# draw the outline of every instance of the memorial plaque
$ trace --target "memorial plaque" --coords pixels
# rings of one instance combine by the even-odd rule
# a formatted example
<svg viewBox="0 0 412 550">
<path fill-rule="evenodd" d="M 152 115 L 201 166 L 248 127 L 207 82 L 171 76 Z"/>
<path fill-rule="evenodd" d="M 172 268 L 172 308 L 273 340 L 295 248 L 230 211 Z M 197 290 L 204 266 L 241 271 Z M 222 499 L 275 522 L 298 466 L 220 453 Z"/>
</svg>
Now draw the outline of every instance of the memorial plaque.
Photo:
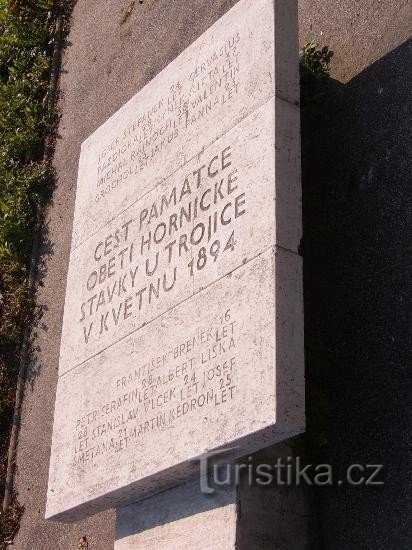
<svg viewBox="0 0 412 550">
<path fill-rule="evenodd" d="M 62 334 L 46 517 L 69 521 L 155 493 L 186 478 L 198 468 L 195 458 L 214 449 L 228 449 L 228 460 L 303 432 L 304 422 L 302 264 L 298 251 L 301 229 L 299 166 L 299 123 L 296 38 L 297 26 L 294 2 L 275 2 L 271 0 L 242 0 L 81 144 L 73 233 Z"/>
</svg>

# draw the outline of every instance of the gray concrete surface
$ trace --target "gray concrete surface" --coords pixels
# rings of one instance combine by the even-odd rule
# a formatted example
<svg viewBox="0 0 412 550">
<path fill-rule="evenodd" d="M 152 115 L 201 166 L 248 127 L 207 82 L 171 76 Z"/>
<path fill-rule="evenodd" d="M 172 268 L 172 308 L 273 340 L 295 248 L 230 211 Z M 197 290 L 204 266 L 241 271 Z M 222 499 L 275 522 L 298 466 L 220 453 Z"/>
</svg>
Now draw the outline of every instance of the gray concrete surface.
<svg viewBox="0 0 412 550">
<path fill-rule="evenodd" d="M 406 312 L 407 288 L 407 218 L 409 214 L 407 181 L 411 174 L 406 163 L 410 149 L 406 107 L 410 88 L 410 53 L 404 43 L 410 35 L 410 2 L 405 2 L 300 0 L 301 44 L 312 38 L 335 49 L 333 77 L 347 86 L 334 85 L 322 117 L 304 120 L 304 205 L 305 227 L 304 240 L 307 344 L 310 367 L 317 364 L 315 380 L 332 402 L 325 418 L 310 417 L 315 438 L 318 423 L 324 425 L 327 453 L 339 470 L 350 462 L 387 462 L 387 483 L 382 491 L 346 488 L 321 490 L 312 503 L 315 509 L 313 547 L 331 550 L 409 548 L 411 535 L 407 522 L 410 510 L 406 483 L 410 480 L 405 432 L 410 426 L 410 389 L 405 382 L 410 337 Z M 113 549 L 114 515 L 111 511 L 74 525 L 52 524 L 44 520 L 48 467 L 61 327 L 79 149 L 82 141 L 219 17 L 236 2 L 221 0 L 147 0 L 136 4 L 125 21 L 129 0 L 79 0 L 75 7 L 63 63 L 60 106 L 62 115 L 55 158 L 57 186 L 52 205 L 48 210 L 44 244 L 43 285 L 39 288 L 38 303 L 44 305 L 44 315 L 36 335 L 37 357 L 31 368 L 26 390 L 18 451 L 16 487 L 25 510 L 14 547 L 23 550 L 40 549 L 67 550 L 79 548 L 79 538 L 86 535 L 91 549 Z"/>
<path fill-rule="evenodd" d="M 210 469 L 208 479 L 203 481 L 213 493 L 203 494 L 199 491 L 199 481 L 195 480 L 183 486 L 176 487 L 138 503 L 121 508 L 117 510 L 115 550 L 155 549 L 160 550 L 243 550 L 302 549 L 307 547 L 308 533 L 308 512 L 306 502 L 306 489 L 302 486 L 283 486 L 255 484 L 249 483 L 250 471 L 256 472 L 255 468 L 260 464 L 272 465 L 279 459 L 286 461 L 294 454 L 293 448 L 286 444 L 279 444 L 260 451 L 254 455 L 252 463 L 246 457 L 228 471 L 225 464 L 216 476 Z"/>
</svg>

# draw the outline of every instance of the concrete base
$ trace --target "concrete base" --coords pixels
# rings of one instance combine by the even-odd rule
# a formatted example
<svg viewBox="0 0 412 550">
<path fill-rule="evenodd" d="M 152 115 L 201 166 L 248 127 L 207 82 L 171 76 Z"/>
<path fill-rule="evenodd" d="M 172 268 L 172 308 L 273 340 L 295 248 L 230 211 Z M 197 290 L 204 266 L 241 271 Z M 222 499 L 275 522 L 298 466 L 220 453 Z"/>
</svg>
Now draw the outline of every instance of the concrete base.
<svg viewBox="0 0 412 550">
<path fill-rule="evenodd" d="M 304 487 L 279 486 L 274 484 L 263 486 L 250 481 L 254 476 L 250 474 L 258 464 L 274 465 L 279 457 L 286 459 L 293 456 L 291 449 L 284 445 L 277 445 L 251 458 L 247 457 L 239 463 L 247 465 L 240 470 L 239 483 L 235 481 L 235 469 L 230 469 L 232 485 L 215 487 L 213 494 L 202 493 L 199 480 L 193 480 L 182 486 L 171 489 L 141 502 L 117 509 L 115 544 L 115 550 L 236 550 L 265 549 L 303 550 L 308 547 L 308 521 Z M 222 482 L 226 479 L 227 471 L 224 467 L 217 478 Z M 213 485 L 209 475 L 209 486 Z"/>
<path fill-rule="evenodd" d="M 212 495 L 204 495 L 200 492 L 198 480 L 182 486 L 172 489 L 139 503 L 117 509 L 115 550 L 150 549 L 163 550 L 178 549 L 182 550 L 203 549 L 227 549 L 235 548 L 237 517 L 238 513 L 236 488 L 229 487 Z"/>
</svg>

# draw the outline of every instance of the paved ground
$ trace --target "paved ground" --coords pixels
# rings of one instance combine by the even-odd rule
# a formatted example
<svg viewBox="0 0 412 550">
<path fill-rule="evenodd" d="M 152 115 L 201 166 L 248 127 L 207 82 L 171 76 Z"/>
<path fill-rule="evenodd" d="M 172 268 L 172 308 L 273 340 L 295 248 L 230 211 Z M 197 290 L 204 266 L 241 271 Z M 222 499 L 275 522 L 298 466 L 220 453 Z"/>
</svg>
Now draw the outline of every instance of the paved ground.
<svg viewBox="0 0 412 550">
<path fill-rule="evenodd" d="M 324 455 L 329 457 L 340 472 L 350 462 L 387 464 L 385 489 L 324 489 L 314 496 L 313 504 L 318 512 L 319 548 L 330 550 L 409 548 L 412 533 L 407 531 L 409 478 L 405 432 L 410 426 L 410 387 L 406 383 L 408 345 L 407 290 L 407 218 L 411 214 L 406 185 L 412 171 L 406 164 L 411 143 L 407 109 L 411 80 L 407 45 L 410 23 L 407 1 L 300 0 L 301 44 L 313 38 L 335 50 L 333 77 L 340 82 L 332 83 L 327 101 L 316 117 L 309 111 L 303 121 L 305 235 L 304 239 L 306 316 L 309 379 L 314 389 L 309 389 L 309 428 L 315 440 L 321 430 L 326 442 Z M 231 6 L 235 0 L 147 0 L 136 3 L 127 20 L 123 21 L 130 1 L 108 0 L 77 0 L 64 57 L 61 84 L 61 120 L 55 160 L 58 186 L 48 214 L 44 248 L 44 285 L 39 289 L 38 302 L 46 308 L 36 339 L 38 350 L 26 389 L 19 445 L 16 483 L 21 503 L 27 508 L 14 546 L 21 550 L 76 550 L 80 537 L 86 535 L 91 549 L 104 550 L 113 548 L 113 512 L 108 512 L 74 525 L 53 524 L 43 521 L 63 304 L 80 143 Z M 326 402 L 318 415 L 316 404 Z"/>
</svg>

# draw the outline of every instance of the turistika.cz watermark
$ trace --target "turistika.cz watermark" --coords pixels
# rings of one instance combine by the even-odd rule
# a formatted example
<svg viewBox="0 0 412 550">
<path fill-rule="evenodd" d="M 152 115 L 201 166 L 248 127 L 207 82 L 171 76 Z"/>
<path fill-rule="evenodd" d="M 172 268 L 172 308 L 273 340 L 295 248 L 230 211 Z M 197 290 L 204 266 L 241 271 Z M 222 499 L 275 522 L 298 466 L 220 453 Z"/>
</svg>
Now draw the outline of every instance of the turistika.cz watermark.
<svg viewBox="0 0 412 550">
<path fill-rule="evenodd" d="M 263 463 L 258 463 L 250 456 L 234 464 L 225 464 L 215 459 L 220 455 L 216 453 L 206 453 L 198 458 L 200 465 L 200 489 L 203 494 L 212 494 L 220 487 L 238 485 L 241 480 L 251 485 L 268 486 L 298 486 L 303 485 L 320 487 L 325 486 L 341 486 L 346 484 L 353 487 L 362 486 L 368 487 L 384 485 L 383 474 L 385 467 L 381 464 L 352 464 L 347 467 L 345 473 L 338 478 L 335 474 L 331 464 L 312 464 L 306 463 L 299 457 L 279 457 L 273 464 Z"/>
</svg>

